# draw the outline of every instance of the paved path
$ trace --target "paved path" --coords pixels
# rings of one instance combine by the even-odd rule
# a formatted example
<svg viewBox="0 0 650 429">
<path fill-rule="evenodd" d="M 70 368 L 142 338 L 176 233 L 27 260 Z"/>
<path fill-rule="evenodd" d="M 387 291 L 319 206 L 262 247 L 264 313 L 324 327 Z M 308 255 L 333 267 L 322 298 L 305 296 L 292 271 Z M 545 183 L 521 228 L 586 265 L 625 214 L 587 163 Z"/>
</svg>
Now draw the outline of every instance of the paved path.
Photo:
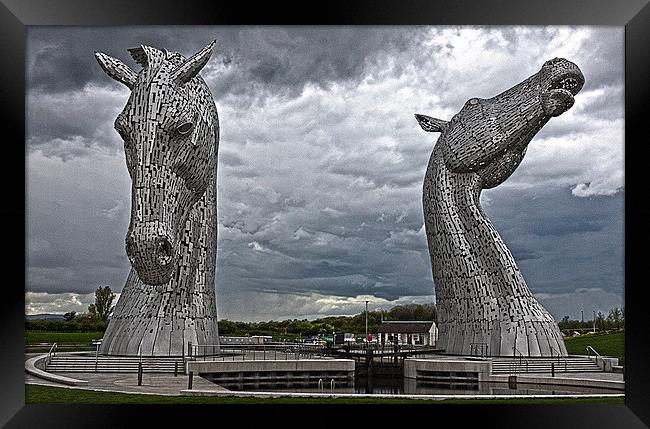
<svg viewBox="0 0 650 429">
<path fill-rule="evenodd" d="M 570 372 L 568 373 L 556 373 L 556 377 L 567 378 L 589 379 L 598 380 L 617 381 L 624 382 L 624 374 L 616 373 L 600 372 L 596 372 L 576 373 Z M 551 375 L 545 374 L 540 375 L 543 376 L 549 376 Z"/>
<path fill-rule="evenodd" d="M 79 387 L 73 386 L 42 379 L 31 374 L 25 373 L 25 383 L 55 387 L 74 388 L 80 388 L 88 390 L 108 391 L 126 393 L 171 395 L 181 395 L 181 390 L 188 389 L 188 376 L 180 374 L 176 377 L 172 374 L 143 374 L 142 385 L 138 387 L 138 379 L 137 374 L 123 373 L 70 373 L 58 372 L 54 374 L 81 380 L 87 380 L 89 384 Z M 196 375 L 193 378 L 193 388 L 202 390 L 223 391 L 228 390 Z M 36 356 L 43 355 L 43 353 L 25 353 L 25 361 Z"/>
<path fill-rule="evenodd" d="M 126 393 L 169 395 L 181 395 L 181 390 L 188 389 L 188 375 L 180 375 L 176 377 L 171 374 L 143 374 L 142 379 L 142 385 L 138 387 L 138 378 L 137 374 L 89 373 L 56 373 L 60 375 L 81 380 L 87 380 L 88 384 L 80 388 L 90 390 L 108 391 Z M 193 388 L 202 390 L 223 391 L 227 390 L 199 376 L 193 376 Z M 44 385 L 55 387 L 75 388 L 79 388 L 45 380 L 26 374 L 26 383 Z"/>
<path fill-rule="evenodd" d="M 173 374 L 143 374 L 141 387 L 137 385 L 138 378 L 137 374 L 123 373 L 55 373 L 59 375 L 81 380 L 87 380 L 89 384 L 82 386 L 72 386 L 42 379 L 25 372 L 25 383 L 56 387 L 75 388 L 126 393 L 169 395 L 177 395 L 188 394 L 188 375 L 179 374 L 176 378 Z M 599 372 L 597 373 L 557 373 L 555 378 L 569 378 L 613 381 L 624 382 L 623 374 Z M 222 393 L 229 391 L 195 374 L 193 378 L 193 389 L 198 392 L 209 393 Z M 30 353 L 25 356 L 25 360 L 43 353 Z M 535 374 L 535 377 L 551 378 L 549 374 Z"/>
</svg>

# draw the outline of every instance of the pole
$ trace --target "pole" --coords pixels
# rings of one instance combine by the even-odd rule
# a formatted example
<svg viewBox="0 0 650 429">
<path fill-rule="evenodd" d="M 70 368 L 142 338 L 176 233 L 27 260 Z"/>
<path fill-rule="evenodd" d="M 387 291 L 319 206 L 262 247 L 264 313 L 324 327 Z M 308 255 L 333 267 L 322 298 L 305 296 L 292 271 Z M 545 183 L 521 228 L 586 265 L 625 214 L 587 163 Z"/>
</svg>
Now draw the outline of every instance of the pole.
<svg viewBox="0 0 650 429">
<path fill-rule="evenodd" d="M 98 354 L 99 344 L 97 341 L 96 348 L 95 365 L 95 372 L 97 372 L 98 366 Z"/>
<path fill-rule="evenodd" d="M 595 309 L 593 311 L 593 333 L 595 333 L 596 332 L 595 327 L 596 316 Z"/>
<path fill-rule="evenodd" d="M 366 300 L 365 303 L 365 333 L 366 345 L 368 341 L 368 300 Z"/>
</svg>

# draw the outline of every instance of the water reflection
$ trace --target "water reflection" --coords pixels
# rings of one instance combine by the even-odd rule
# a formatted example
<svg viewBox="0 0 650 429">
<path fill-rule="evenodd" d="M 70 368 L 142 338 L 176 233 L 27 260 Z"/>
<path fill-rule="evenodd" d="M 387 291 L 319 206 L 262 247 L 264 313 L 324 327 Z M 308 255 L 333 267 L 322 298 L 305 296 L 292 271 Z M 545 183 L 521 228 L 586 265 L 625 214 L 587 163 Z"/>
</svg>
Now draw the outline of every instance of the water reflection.
<svg viewBox="0 0 650 429">
<path fill-rule="evenodd" d="M 398 377 L 379 378 L 356 377 L 353 386 L 332 385 L 329 379 L 323 379 L 321 383 L 316 382 L 288 385 L 284 383 L 270 382 L 254 384 L 236 384 L 230 385 L 219 383 L 230 390 L 251 391 L 309 393 L 385 394 L 404 395 L 559 395 L 582 394 L 604 394 L 621 393 L 620 391 L 593 387 L 543 385 L 520 383 L 475 382 L 461 383 L 419 382 L 414 379 Z"/>
</svg>

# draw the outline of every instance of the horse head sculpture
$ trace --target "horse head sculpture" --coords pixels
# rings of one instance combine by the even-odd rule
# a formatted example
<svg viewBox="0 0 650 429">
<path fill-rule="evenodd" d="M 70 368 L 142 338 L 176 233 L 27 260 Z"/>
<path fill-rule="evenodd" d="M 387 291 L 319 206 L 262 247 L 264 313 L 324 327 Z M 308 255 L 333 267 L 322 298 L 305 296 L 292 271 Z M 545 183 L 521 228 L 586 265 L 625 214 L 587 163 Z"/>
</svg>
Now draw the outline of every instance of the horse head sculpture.
<svg viewBox="0 0 650 429">
<path fill-rule="evenodd" d="M 521 163 L 531 140 L 550 119 L 567 111 L 574 103 L 574 97 L 584 85 L 584 77 L 577 65 L 563 58 L 555 58 L 544 63 L 538 72 L 507 90 L 489 99 L 470 98 L 450 122 L 416 113 L 416 118 L 424 131 L 441 133 L 431 155 L 423 183 L 423 203 L 425 226 L 435 285 L 440 334 L 437 347 L 453 354 L 469 354 L 478 347 L 486 354 L 496 356 L 503 355 L 550 356 L 567 354 L 561 333 L 553 318 L 532 295 L 511 253 L 482 209 L 479 199 L 483 189 L 493 188 L 504 182 Z"/>
<path fill-rule="evenodd" d="M 219 127 L 217 109 L 209 90 L 199 73 L 211 57 L 214 41 L 187 59 L 178 53 L 143 45 L 128 51 L 142 69 L 137 73 L 119 59 L 97 52 L 95 56 L 102 69 L 112 78 L 128 87 L 131 93 L 126 105 L 115 121 L 115 128 L 123 140 L 127 168 L 132 181 L 130 221 L 126 238 L 126 251 L 133 269 L 116 310 L 104 340 L 113 343 L 102 348 L 106 351 L 117 354 L 132 354 L 136 351 L 133 339 L 120 338 L 128 332 L 132 336 L 142 318 L 170 321 L 172 331 L 182 331 L 182 339 L 171 344 L 158 343 L 159 327 L 139 336 L 138 353 L 144 348 L 153 354 L 182 354 L 184 346 L 192 340 L 201 342 L 201 327 L 195 327 L 196 318 L 215 319 L 207 329 L 212 342 L 216 344 L 216 306 L 214 302 L 214 269 L 216 253 L 216 182 Z M 141 314 L 145 307 L 148 314 Z"/>
</svg>

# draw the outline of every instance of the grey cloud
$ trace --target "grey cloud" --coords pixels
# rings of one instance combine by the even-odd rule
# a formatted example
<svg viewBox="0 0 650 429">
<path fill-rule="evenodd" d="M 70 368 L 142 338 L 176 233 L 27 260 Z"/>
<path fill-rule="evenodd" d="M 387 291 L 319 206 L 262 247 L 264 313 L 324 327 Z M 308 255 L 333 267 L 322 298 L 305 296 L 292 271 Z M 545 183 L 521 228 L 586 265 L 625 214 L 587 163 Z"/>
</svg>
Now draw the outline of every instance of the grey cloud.
<svg viewBox="0 0 650 429">
<path fill-rule="evenodd" d="M 244 165 L 244 162 L 240 156 L 233 152 L 225 150 L 221 150 L 219 153 L 219 165 L 224 165 L 236 167 Z"/>
<path fill-rule="evenodd" d="M 134 64 L 126 51 L 127 48 L 147 44 L 180 52 L 188 57 L 215 37 L 218 41 L 215 56 L 218 66 L 211 64 L 207 68 L 217 68 L 226 74 L 216 82 L 217 95 L 238 94 L 255 88 L 255 83 L 299 90 L 307 81 L 325 85 L 329 82 L 359 77 L 369 59 L 380 53 L 403 50 L 420 40 L 426 28 L 386 27 L 192 27 L 168 27 L 151 27 L 78 28 L 64 27 L 56 29 L 35 27 L 30 29 L 28 50 L 30 55 L 28 87 L 54 91 L 60 91 L 78 88 L 92 82 L 103 85 L 106 81 L 93 56 L 93 51 L 102 51 L 119 58 L 128 64 Z"/>
<path fill-rule="evenodd" d="M 56 46 L 46 45 L 39 48 L 32 57 L 33 61 L 29 76 L 29 84 L 31 89 L 35 89 L 47 92 L 58 92 L 73 88 L 81 88 L 94 77 L 93 69 L 88 66 L 88 61 L 84 60 L 82 52 L 74 52 L 62 46 Z M 63 73 L 53 73 L 53 69 L 57 71 L 66 71 Z"/>
<path fill-rule="evenodd" d="M 218 254 L 216 284 L 219 310 L 235 319 L 275 318 L 277 314 L 352 314 L 366 296 L 389 307 L 394 302 L 432 301 L 431 267 L 422 229 L 421 182 L 437 135 L 421 132 L 412 114 L 418 112 L 449 118 L 470 96 L 491 96 L 535 71 L 548 56 L 547 45 L 574 42 L 560 38 L 558 29 L 491 28 L 478 31 L 468 47 L 465 29 L 390 27 L 248 27 L 128 28 L 94 28 L 29 29 L 28 36 L 28 137 L 31 150 L 28 154 L 28 291 L 90 293 L 101 283 L 120 291 L 129 269 L 123 243 L 129 215 L 130 181 L 124 163 L 119 136 L 112 128 L 115 116 L 125 103 L 129 91 L 103 74 L 91 54 L 98 49 L 134 65 L 125 49 L 143 43 L 191 54 L 216 37 L 219 41 L 214 56 L 202 73 L 213 92 L 222 122 L 218 176 Z M 623 169 L 615 160 L 622 148 L 604 143 L 601 118 L 612 117 L 613 125 L 622 120 L 622 70 L 589 60 L 592 51 L 621 55 L 611 32 L 594 30 L 576 44 L 577 62 L 594 81 L 592 97 L 554 121 L 536 139 L 549 144 L 532 145 L 520 169 L 502 186 L 484 193 L 485 209 L 512 251 L 533 293 L 560 295 L 597 284 L 607 293 L 620 293 L 622 280 L 622 228 L 623 198 L 616 177 Z M 615 191 L 613 195 L 576 197 L 570 191 L 581 183 L 593 185 L 576 193 Z M 85 67 L 91 72 L 58 79 L 70 67 Z M 612 89 L 612 103 L 603 101 L 596 88 Z M 54 46 L 62 56 L 46 68 Z M 571 142 L 552 151 L 554 139 Z M 572 149 L 590 143 L 583 152 Z M 69 59 L 68 52 L 84 64 Z"/>
<path fill-rule="evenodd" d="M 535 193 L 497 188 L 488 192 L 490 203 L 484 209 L 515 256 L 524 254 L 524 258 L 518 258 L 520 268 L 529 286 L 534 293 L 568 293 L 579 288 L 599 287 L 608 292 L 619 291 L 623 288 L 623 194 L 576 199 L 567 188 L 560 191 L 537 189 Z M 525 257 L 527 252 L 532 252 L 533 258 Z"/>
<path fill-rule="evenodd" d="M 517 262 L 522 261 L 534 259 L 539 259 L 541 256 L 537 254 L 534 250 L 512 246 L 510 248 L 511 253 Z"/>
</svg>

